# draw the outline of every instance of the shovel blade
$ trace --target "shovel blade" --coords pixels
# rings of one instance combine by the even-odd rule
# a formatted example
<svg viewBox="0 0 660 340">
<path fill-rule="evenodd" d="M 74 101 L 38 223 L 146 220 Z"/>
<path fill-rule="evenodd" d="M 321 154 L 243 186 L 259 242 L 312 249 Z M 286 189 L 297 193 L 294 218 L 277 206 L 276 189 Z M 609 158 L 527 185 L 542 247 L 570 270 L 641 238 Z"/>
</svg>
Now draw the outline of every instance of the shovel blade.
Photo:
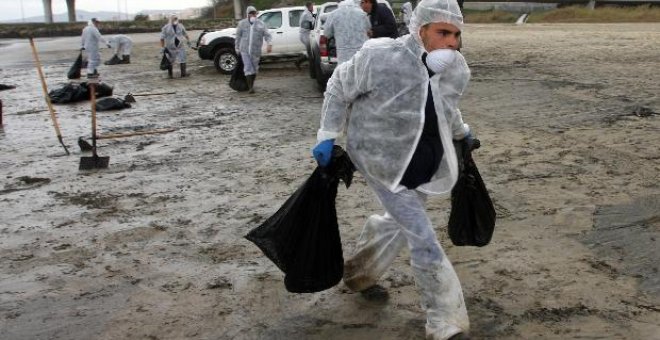
<svg viewBox="0 0 660 340">
<path fill-rule="evenodd" d="M 109 156 L 102 157 L 96 156 L 90 157 L 81 157 L 79 166 L 79 170 L 83 170 L 102 169 L 108 168 L 109 162 Z"/>
</svg>

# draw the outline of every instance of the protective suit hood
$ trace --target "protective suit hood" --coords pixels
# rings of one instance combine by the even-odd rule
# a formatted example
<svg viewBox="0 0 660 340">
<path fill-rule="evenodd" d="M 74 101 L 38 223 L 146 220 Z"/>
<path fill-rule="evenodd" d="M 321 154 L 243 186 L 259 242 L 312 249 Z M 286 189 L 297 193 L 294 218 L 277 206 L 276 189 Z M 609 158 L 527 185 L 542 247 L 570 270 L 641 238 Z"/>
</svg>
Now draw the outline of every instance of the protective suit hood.
<svg viewBox="0 0 660 340">
<path fill-rule="evenodd" d="M 422 0 L 414 10 L 410 22 L 409 31 L 419 45 L 423 46 L 419 32 L 422 26 L 432 23 L 447 23 L 456 26 L 459 30 L 463 30 L 463 17 L 459 6 L 456 0 Z"/>
</svg>

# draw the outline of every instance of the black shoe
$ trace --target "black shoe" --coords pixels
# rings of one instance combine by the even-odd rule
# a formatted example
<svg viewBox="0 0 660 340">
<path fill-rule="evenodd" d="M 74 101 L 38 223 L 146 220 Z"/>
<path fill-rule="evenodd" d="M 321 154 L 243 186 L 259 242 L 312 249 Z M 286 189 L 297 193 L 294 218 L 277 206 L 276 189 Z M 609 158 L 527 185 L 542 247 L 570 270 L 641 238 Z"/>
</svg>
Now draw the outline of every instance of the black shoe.
<svg viewBox="0 0 660 340">
<path fill-rule="evenodd" d="M 120 59 L 119 59 L 117 55 L 113 55 L 113 57 L 109 60 L 103 63 L 106 65 L 114 65 L 122 63 Z"/>
<path fill-rule="evenodd" d="M 373 302 L 387 302 L 389 299 L 389 294 L 387 290 L 382 286 L 377 284 L 364 290 L 360 291 L 360 293 L 364 299 Z"/>
<path fill-rule="evenodd" d="M 470 337 L 466 334 L 462 332 L 460 333 L 458 333 L 450 337 L 449 340 L 470 340 Z"/>
</svg>

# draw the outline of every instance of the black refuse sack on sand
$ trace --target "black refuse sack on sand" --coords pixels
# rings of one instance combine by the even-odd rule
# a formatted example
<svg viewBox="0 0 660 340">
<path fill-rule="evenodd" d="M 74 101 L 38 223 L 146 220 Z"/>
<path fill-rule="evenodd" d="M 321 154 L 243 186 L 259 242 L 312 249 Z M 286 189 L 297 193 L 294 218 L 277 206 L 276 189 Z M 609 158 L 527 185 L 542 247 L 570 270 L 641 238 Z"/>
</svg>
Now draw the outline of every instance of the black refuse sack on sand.
<svg viewBox="0 0 660 340">
<path fill-rule="evenodd" d="M 491 241 L 496 219 L 496 213 L 486 187 L 481 177 L 466 142 L 458 141 L 456 146 L 460 168 L 458 180 L 451 192 L 451 210 L 448 225 L 448 233 L 453 244 L 457 246 L 485 246 Z"/>
<path fill-rule="evenodd" d="M 244 65 L 241 57 L 239 54 L 238 61 L 236 67 L 232 73 L 229 83 L 229 85 L 233 90 L 241 92 L 249 90 L 246 77 L 244 73 Z"/>
<path fill-rule="evenodd" d="M 271 260 L 285 273 L 284 283 L 287 291 L 297 293 L 311 293 L 328 289 L 339 283 L 343 275 L 343 258 L 341 241 L 336 217 L 335 200 L 340 178 L 348 188 L 351 183 L 355 169 L 348 156 L 341 147 L 335 145 L 331 164 L 326 168 L 317 167 L 307 180 L 281 207 L 276 213 L 246 235 L 246 239 L 256 244 L 264 253 Z"/>
<path fill-rule="evenodd" d="M 61 104 L 89 100 L 90 96 L 88 85 L 85 81 L 81 83 L 71 83 L 67 84 L 61 88 L 49 91 L 49 96 L 52 103 Z M 99 98 L 111 96 L 114 88 L 104 83 L 100 83 L 96 85 L 96 97 Z"/>
<path fill-rule="evenodd" d="M 82 53 L 83 52 L 80 52 L 77 58 L 74 62 L 73 64 L 70 68 L 67 74 L 67 78 L 70 79 L 80 79 L 81 77 L 81 70 L 83 66 Z"/>
<path fill-rule="evenodd" d="M 119 98 L 111 97 L 108 97 L 100 99 L 96 102 L 96 110 L 101 111 L 118 110 L 131 107 L 131 105 L 125 101 Z"/>
<path fill-rule="evenodd" d="M 171 67 L 171 63 L 168 57 L 170 51 L 166 50 L 165 51 L 163 54 L 160 64 L 160 70 L 167 70 Z"/>
</svg>

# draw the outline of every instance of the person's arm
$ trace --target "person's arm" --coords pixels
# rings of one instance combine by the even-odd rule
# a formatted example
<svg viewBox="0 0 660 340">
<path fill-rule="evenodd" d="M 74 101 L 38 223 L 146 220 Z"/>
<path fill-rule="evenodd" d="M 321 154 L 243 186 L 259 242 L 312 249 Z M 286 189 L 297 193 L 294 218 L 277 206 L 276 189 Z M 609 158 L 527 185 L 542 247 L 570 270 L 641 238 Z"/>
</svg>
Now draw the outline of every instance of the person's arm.
<svg viewBox="0 0 660 340">
<path fill-rule="evenodd" d="M 237 26 L 235 40 L 235 49 L 237 53 L 240 53 L 240 43 L 242 39 L 242 32 L 241 25 L 242 21 L 239 21 L 239 23 Z"/>
<path fill-rule="evenodd" d="M 118 38 L 114 37 L 108 40 L 109 44 L 113 47 L 114 54 L 119 56 L 120 48 L 121 46 L 120 41 L 122 41 Z"/>
<path fill-rule="evenodd" d="M 378 17 L 379 24 L 371 28 L 375 37 L 394 37 L 398 36 L 397 30 L 396 21 L 392 12 L 384 5 L 380 4 L 379 3 L 375 13 Z"/>
<path fill-rule="evenodd" d="M 317 144 L 326 140 L 335 139 L 343 133 L 347 119 L 350 105 L 361 95 L 367 93 L 369 88 L 368 79 L 369 56 L 363 50 L 359 50 L 349 61 L 339 64 L 328 81 L 321 110 L 321 114 L 320 127 L 317 133 Z"/>
<path fill-rule="evenodd" d="M 273 52 L 272 51 L 272 36 L 269 31 L 264 22 L 264 40 L 266 41 L 267 45 L 267 53 Z"/>
<path fill-rule="evenodd" d="M 93 33 L 96 37 L 99 42 L 104 44 L 105 45 L 109 48 L 110 48 L 110 45 L 108 41 L 103 37 L 98 29 L 95 29 Z"/>
<path fill-rule="evenodd" d="M 373 34 L 371 23 L 368 16 L 365 15 L 364 18 L 363 23 L 366 31 L 369 38 L 371 38 Z"/>
<path fill-rule="evenodd" d="M 189 47 L 193 46 L 192 45 L 191 41 L 187 33 L 187 31 L 183 25 L 184 24 L 179 24 L 181 27 L 182 34 L 185 38 L 187 42 L 187 46 Z"/>
<path fill-rule="evenodd" d="M 163 26 L 165 27 L 162 27 L 160 37 L 160 45 L 164 52 L 165 47 L 166 29 L 167 26 Z"/>
</svg>

